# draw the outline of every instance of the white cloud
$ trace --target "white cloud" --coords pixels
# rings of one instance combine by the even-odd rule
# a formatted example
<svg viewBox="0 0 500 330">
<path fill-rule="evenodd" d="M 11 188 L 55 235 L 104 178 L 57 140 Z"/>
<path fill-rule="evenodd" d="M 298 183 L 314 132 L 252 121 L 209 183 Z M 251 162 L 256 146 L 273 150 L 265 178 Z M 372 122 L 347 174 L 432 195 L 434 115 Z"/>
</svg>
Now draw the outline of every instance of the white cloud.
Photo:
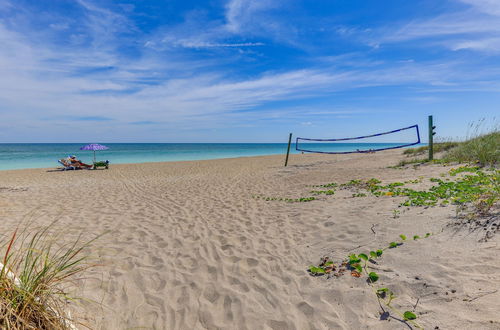
<svg viewBox="0 0 500 330">
<path fill-rule="evenodd" d="M 500 1 L 494 0 L 456 0 L 457 2 L 465 4 L 467 8 L 442 14 L 432 18 L 423 20 L 416 20 L 407 24 L 396 30 L 392 27 L 384 33 L 381 38 L 375 38 L 376 42 L 381 43 L 396 43 L 413 40 L 419 40 L 421 45 L 430 46 L 443 46 L 455 51 L 465 49 L 489 52 L 496 52 L 500 51 L 500 45 L 497 41 L 500 37 Z"/>
<path fill-rule="evenodd" d="M 252 29 L 263 23 L 258 19 L 260 14 L 262 14 L 271 9 L 279 8 L 280 4 L 280 1 L 254 0 L 230 0 L 226 6 L 226 29 L 234 33 L 239 33 L 245 30 Z"/>
<path fill-rule="evenodd" d="M 184 22 L 175 26 L 171 26 L 160 31 L 145 42 L 145 46 L 160 51 L 173 47 L 196 48 L 245 48 L 265 45 L 264 40 L 271 40 L 286 44 L 292 44 L 300 47 L 300 42 L 295 41 L 296 29 L 290 22 L 284 22 L 278 9 L 282 11 L 286 10 L 286 6 L 280 1 L 246 0 L 229 0 L 225 6 L 224 19 L 208 19 L 204 13 L 196 10 L 186 13 Z"/>
<path fill-rule="evenodd" d="M 261 42 L 257 42 L 235 43 L 219 43 L 201 42 L 197 42 L 181 41 L 180 43 L 183 47 L 188 48 L 222 48 L 243 47 L 249 47 L 264 46 L 265 44 Z"/>
<path fill-rule="evenodd" d="M 173 70 L 158 58 L 142 59 L 125 62 L 118 60 L 113 53 L 106 52 L 85 54 L 82 50 L 58 53 L 51 49 L 32 45 L 29 41 L 0 25 L 0 40 L 7 46 L 0 54 L 2 79 L 0 79 L 0 100 L 7 108 L 15 109 L 18 118 L 33 120 L 42 115 L 54 118 L 72 115 L 100 116 L 104 114 L 122 123 L 134 121 L 183 122 L 211 118 L 215 121 L 225 118 L 236 118 L 232 114 L 242 110 L 257 109 L 270 102 L 314 97 L 338 91 L 370 86 L 384 86 L 396 84 L 407 84 L 439 85 L 456 84 L 460 73 L 455 71 L 453 63 L 446 65 L 424 65 L 416 63 L 402 63 L 394 67 L 385 67 L 374 64 L 370 71 L 353 69 L 343 71 L 331 66 L 327 67 L 266 73 L 257 77 L 235 80 L 216 72 L 199 73 L 196 68 L 190 67 L 190 62 L 166 62 L 173 67 L 190 68 L 188 72 L 174 78 L 162 78 L 152 85 L 141 84 L 142 79 L 154 76 L 154 71 L 167 72 Z M 101 65 L 114 67 L 111 71 L 75 74 L 75 70 Z M 287 108 L 274 113 L 290 115 L 294 111 Z M 296 112 L 305 117 L 315 110 Z M 265 114 L 255 110 L 252 115 L 257 118 Z M 11 56 L 5 49 L 22 55 L 17 57 Z"/>
<path fill-rule="evenodd" d="M 125 35 L 137 30 L 133 23 L 124 16 L 107 9 L 97 6 L 91 2 L 86 0 L 77 0 L 77 2 L 85 11 L 85 15 L 82 20 L 82 22 L 85 26 L 85 31 L 91 42 L 91 44 L 94 48 L 107 49 L 114 46 L 114 42 L 116 35 L 120 33 Z"/>
<path fill-rule="evenodd" d="M 486 52 L 496 53 L 500 52 L 500 36 L 498 37 L 490 38 L 486 38 L 473 40 L 457 41 L 450 46 L 454 50 L 470 49 L 475 50 Z"/>
<path fill-rule="evenodd" d="M 356 109 L 311 108 L 290 106 L 273 107 L 272 102 L 289 102 L 293 100 L 332 97 L 338 92 L 373 86 L 407 86 L 432 89 L 437 86 L 443 91 L 462 88 L 491 89 L 490 78 L 499 73 L 492 70 L 467 69 L 461 62 L 427 63 L 408 61 L 393 63 L 370 59 L 358 54 L 326 57 L 304 64 L 302 69 L 294 68 L 255 73 L 242 77 L 233 77 L 221 68 L 226 58 L 196 59 L 177 53 L 149 51 L 166 44 L 186 48 L 238 48 L 263 46 L 262 42 L 241 38 L 241 42 L 235 40 L 234 33 L 256 35 L 268 27 L 259 25 L 252 33 L 252 22 L 274 8 L 257 1 L 231 1 L 227 8 L 226 15 L 227 22 L 214 22 L 201 33 L 197 33 L 205 23 L 194 20 L 161 33 L 148 41 L 142 53 L 132 58 L 123 58 L 118 50 L 122 36 L 135 28 L 125 17 L 85 1 L 79 0 L 85 14 L 75 24 L 81 25 L 81 42 L 69 46 L 53 43 L 49 33 L 58 33 L 57 25 L 44 34 L 37 34 L 32 31 L 18 31 L 0 22 L 0 113 L 2 121 L 15 122 L 21 127 L 38 127 L 41 133 L 49 127 L 60 127 L 61 133 L 78 126 L 82 134 L 89 134 L 99 129 L 99 134 L 122 134 L 129 131 L 140 132 L 140 124 L 130 128 L 129 123 L 159 123 L 164 127 L 180 129 L 231 126 L 249 121 L 280 120 L 294 120 L 298 123 L 310 123 L 310 116 L 347 115 L 356 113 Z M 73 123 L 72 117 L 108 117 L 115 121 Z M 465 39 L 454 43 L 455 49 L 487 47 L 476 39 L 476 45 Z M 417 32 L 408 28 L 405 38 L 414 38 Z"/>
<path fill-rule="evenodd" d="M 67 30 L 69 28 L 69 24 L 65 23 L 51 23 L 53 24 L 49 24 L 49 27 L 55 30 Z"/>
<path fill-rule="evenodd" d="M 469 5 L 473 7 L 478 11 L 482 12 L 489 15 L 493 15 L 500 16 L 500 2 L 497 0 L 458 0 L 461 2 Z"/>
</svg>

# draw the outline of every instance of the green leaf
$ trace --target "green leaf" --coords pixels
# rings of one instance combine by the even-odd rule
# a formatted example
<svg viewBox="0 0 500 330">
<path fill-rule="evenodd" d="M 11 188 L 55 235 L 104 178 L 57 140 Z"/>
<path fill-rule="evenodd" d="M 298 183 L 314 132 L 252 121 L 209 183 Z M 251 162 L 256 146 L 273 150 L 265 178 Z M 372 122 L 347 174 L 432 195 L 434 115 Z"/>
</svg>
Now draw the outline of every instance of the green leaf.
<svg viewBox="0 0 500 330">
<path fill-rule="evenodd" d="M 324 274 L 325 272 L 325 270 L 323 268 L 314 266 L 310 266 L 309 269 L 310 273 L 314 275 L 320 274 Z"/>
<path fill-rule="evenodd" d="M 431 234 L 430 233 L 426 233 L 425 238 L 429 237 Z"/>
<path fill-rule="evenodd" d="M 404 235 L 402 234 L 398 236 L 404 241 L 408 238 Z"/>
<path fill-rule="evenodd" d="M 377 257 L 379 257 L 383 254 L 383 250 L 379 249 L 376 251 Z"/>
<path fill-rule="evenodd" d="M 405 320 L 415 320 L 417 317 L 414 313 L 409 311 L 405 311 L 403 315 Z"/>
<path fill-rule="evenodd" d="M 359 254 L 358 257 L 366 261 L 368 260 L 368 256 L 366 254 L 362 253 L 363 254 Z"/>
<path fill-rule="evenodd" d="M 420 236 L 418 235 L 414 235 L 413 238 L 415 240 L 420 239 Z"/>
<path fill-rule="evenodd" d="M 380 288 L 379 290 L 378 288 L 376 293 L 380 298 L 384 299 L 389 292 L 390 292 L 388 288 Z"/>
<path fill-rule="evenodd" d="M 373 258 L 377 258 L 378 256 L 376 252 L 374 251 L 370 251 L 370 256 Z"/>
<path fill-rule="evenodd" d="M 325 263 L 324 266 L 328 266 L 334 264 L 334 262 L 333 261 L 329 261 Z"/>
<path fill-rule="evenodd" d="M 360 273 L 362 273 L 362 267 L 359 265 L 354 265 L 353 267 Z"/>
<path fill-rule="evenodd" d="M 372 281 L 370 282 L 375 282 L 379 279 L 379 275 L 378 274 L 374 272 L 370 272 L 368 275 L 370 280 Z"/>
<path fill-rule="evenodd" d="M 359 258 L 354 254 L 353 254 L 349 256 L 349 264 L 351 264 L 351 265 L 359 263 L 362 260 Z"/>
<path fill-rule="evenodd" d="M 395 242 L 391 242 L 389 245 L 390 248 L 395 248 L 399 245 Z"/>
</svg>

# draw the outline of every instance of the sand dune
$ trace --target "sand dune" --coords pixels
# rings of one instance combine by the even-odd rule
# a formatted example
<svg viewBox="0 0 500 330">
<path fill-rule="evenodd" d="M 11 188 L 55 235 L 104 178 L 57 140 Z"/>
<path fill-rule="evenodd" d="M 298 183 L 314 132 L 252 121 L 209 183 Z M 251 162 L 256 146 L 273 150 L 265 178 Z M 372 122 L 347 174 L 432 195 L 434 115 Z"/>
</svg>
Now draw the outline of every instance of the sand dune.
<svg viewBox="0 0 500 330">
<path fill-rule="evenodd" d="M 47 224 L 57 218 L 65 233 L 60 239 L 70 239 L 82 232 L 87 236 L 108 232 L 94 244 L 93 257 L 103 265 L 92 270 L 78 284 L 77 292 L 95 301 L 74 306 L 78 315 L 92 327 L 99 329 L 401 329 L 409 327 L 395 320 L 381 322 L 377 300 L 364 280 L 345 276 L 335 279 L 309 276 L 305 269 L 325 255 L 340 259 L 352 252 L 361 252 L 387 244 L 403 233 L 407 235 L 434 233 L 429 239 L 409 242 L 393 253 L 387 253 L 378 267 L 382 282 L 397 294 L 395 305 L 411 309 L 419 299 L 416 309 L 421 326 L 432 329 L 500 329 L 500 292 L 493 292 L 500 288 L 499 235 L 485 243 L 478 243 L 477 233 L 454 232 L 446 227 L 456 213 L 453 207 L 411 208 L 394 219 L 392 211 L 398 204 L 398 198 L 384 197 L 352 198 L 349 192 L 341 191 L 308 203 L 289 203 L 252 198 L 256 195 L 296 198 L 307 195 L 311 185 L 376 177 L 388 182 L 435 176 L 447 172 L 448 168 L 436 165 L 404 170 L 387 168 L 401 158 L 400 151 L 388 151 L 383 153 L 339 156 L 293 155 L 289 167 L 283 168 L 283 156 L 271 156 L 189 162 L 113 165 L 110 170 L 60 172 L 43 169 L 0 172 L 0 220 L 6 232 L 20 222 L 29 220 L 38 225 Z"/>
</svg>

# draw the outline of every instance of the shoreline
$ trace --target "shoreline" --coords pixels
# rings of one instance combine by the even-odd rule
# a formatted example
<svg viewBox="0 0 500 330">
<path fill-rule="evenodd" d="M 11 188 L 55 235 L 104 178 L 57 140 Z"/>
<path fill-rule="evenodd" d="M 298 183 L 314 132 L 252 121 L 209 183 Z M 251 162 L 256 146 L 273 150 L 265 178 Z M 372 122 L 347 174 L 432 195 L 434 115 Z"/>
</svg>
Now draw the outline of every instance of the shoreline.
<svg viewBox="0 0 500 330">
<path fill-rule="evenodd" d="M 161 161 L 151 161 L 132 163 L 114 163 L 110 162 L 110 166 L 123 166 L 143 164 L 156 164 L 175 163 L 196 162 L 205 161 L 222 160 L 226 160 L 248 158 L 254 158 L 272 156 L 279 156 L 282 154 L 263 154 L 265 155 L 260 155 L 240 156 L 234 157 L 212 158 L 208 158 L 192 160 L 183 160 Z M 6 171 L 12 171 L 33 170 L 44 170 L 51 171 L 49 170 L 57 171 L 58 169 L 62 169 L 62 165 L 59 164 L 58 166 L 50 167 L 23 168 L 9 169 L 0 169 L 0 173 Z M 285 154 L 287 153 L 283 154 L 283 158 L 287 155 Z M 299 155 L 298 153 L 294 153 L 293 155 Z M 78 171 L 87 171 L 85 170 L 75 170 Z M 71 172 L 72 170 L 68 170 Z"/>
<path fill-rule="evenodd" d="M 215 144 L 197 143 L 176 143 L 140 144 L 130 143 L 128 144 L 110 144 L 111 150 L 97 153 L 97 158 L 110 160 L 114 164 L 137 164 L 162 162 L 193 161 L 246 157 L 277 155 L 286 155 L 287 143 L 219 143 Z M 0 167 L 0 171 L 26 169 L 49 168 L 58 166 L 57 160 L 62 158 L 66 155 L 76 153 L 83 162 L 91 162 L 91 155 L 85 152 L 76 151 L 77 144 L 48 144 L 49 151 L 30 150 L 29 146 L 37 144 L 18 144 L 27 146 L 25 150 L 21 149 L 16 151 L 2 150 L 0 143 L 0 164 L 7 168 Z M 295 149 L 295 143 L 293 143 L 289 154 L 298 155 L 302 153 Z M 349 144 L 350 151 L 360 147 L 363 143 Z M 60 145 L 73 145 L 74 149 L 66 150 Z M 343 151 L 345 146 L 337 145 L 338 151 Z M 19 159 L 8 158 L 16 156 L 16 152 L 20 152 Z M 165 148 L 157 149 L 157 146 L 168 146 Z M 365 143 L 369 147 L 377 144 Z M 188 146 L 198 146 L 193 149 Z M 200 148 L 205 145 L 208 149 Z M 174 147 L 182 145 L 180 149 Z M 217 145 L 221 148 L 212 148 Z M 232 146 L 224 149 L 224 146 Z M 43 143 L 39 145 L 48 145 Z"/>
</svg>

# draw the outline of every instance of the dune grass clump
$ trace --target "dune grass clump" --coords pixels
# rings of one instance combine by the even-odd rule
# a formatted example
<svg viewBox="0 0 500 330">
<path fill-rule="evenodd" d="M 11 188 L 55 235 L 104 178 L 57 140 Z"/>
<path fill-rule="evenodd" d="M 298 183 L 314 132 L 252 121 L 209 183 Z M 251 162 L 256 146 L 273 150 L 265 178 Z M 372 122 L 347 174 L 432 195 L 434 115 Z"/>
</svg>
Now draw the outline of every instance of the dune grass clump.
<svg viewBox="0 0 500 330">
<path fill-rule="evenodd" d="M 478 136 L 459 144 L 458 146 L 450 150 L 443 158 L 444 162 L 475 163 L 481 166 L 494 166 L 500 163 L 500 131 L 496 131 L 491 133 Z"/>
<path fill-rule="evenodd" d="M 482 167 L 489 166 L 494 166 L 500 163 L 500 127 L 493 118 L 493 124 L 490 128 L 486 128 L 486 120 L 483 119 L 477 122 L 469 124 L 469 126 L 466 140 L 463 142 L 449 142 L 434 143 L 433 147 L 434 153 L 444 152 L 444 154 L 440 159 L 436 159 L 431 162 L 436 163 L 449 163 L 453 162 L 460 163 L 470 163 L 477 164 Z M 416 148 L 409 148 L 404 150 L 403 154 L 409 157 L 414 156 L 419 156 L 424 155 L 429 149 L 429 145 Z M 399 168 L 410 164 L 417 165 L 429 162 L 428 158 L 415 158 L 408 160 L 403 160 L 394 168 Z"/>
<path fill-rule="evenodd" d="M 448 151 L 453 148 L 458 146 L 461 143 L 457 142 L 439 142 L 433 144 L 433 149 L 435 153 L 443 152 L 444 151 Z M 429 148 L 429 146 L 420 146 L 422 147 L 404 149 L 403 153 L 404 155 L 411 156 L 423 155 L 428 152 Z"/>
<path fill-rule="evenodd" d="M 72 298 L 68 296 L 67 290 L 75 279 L 84 271 L 91 267 L 83 253 L 92 241 L 82 242 L 80 237 L 71 243 L 61 243 L 60 236 L 55 238 L 52 225 L 32 232 L 26 230 L 21 232 L 17 230 L 11 235 L 0 241 L 0 328 L 16 330 L 25 329 L 76 329 L 69 317 L 67 310 L 67 304 Z"/>
</svg>

